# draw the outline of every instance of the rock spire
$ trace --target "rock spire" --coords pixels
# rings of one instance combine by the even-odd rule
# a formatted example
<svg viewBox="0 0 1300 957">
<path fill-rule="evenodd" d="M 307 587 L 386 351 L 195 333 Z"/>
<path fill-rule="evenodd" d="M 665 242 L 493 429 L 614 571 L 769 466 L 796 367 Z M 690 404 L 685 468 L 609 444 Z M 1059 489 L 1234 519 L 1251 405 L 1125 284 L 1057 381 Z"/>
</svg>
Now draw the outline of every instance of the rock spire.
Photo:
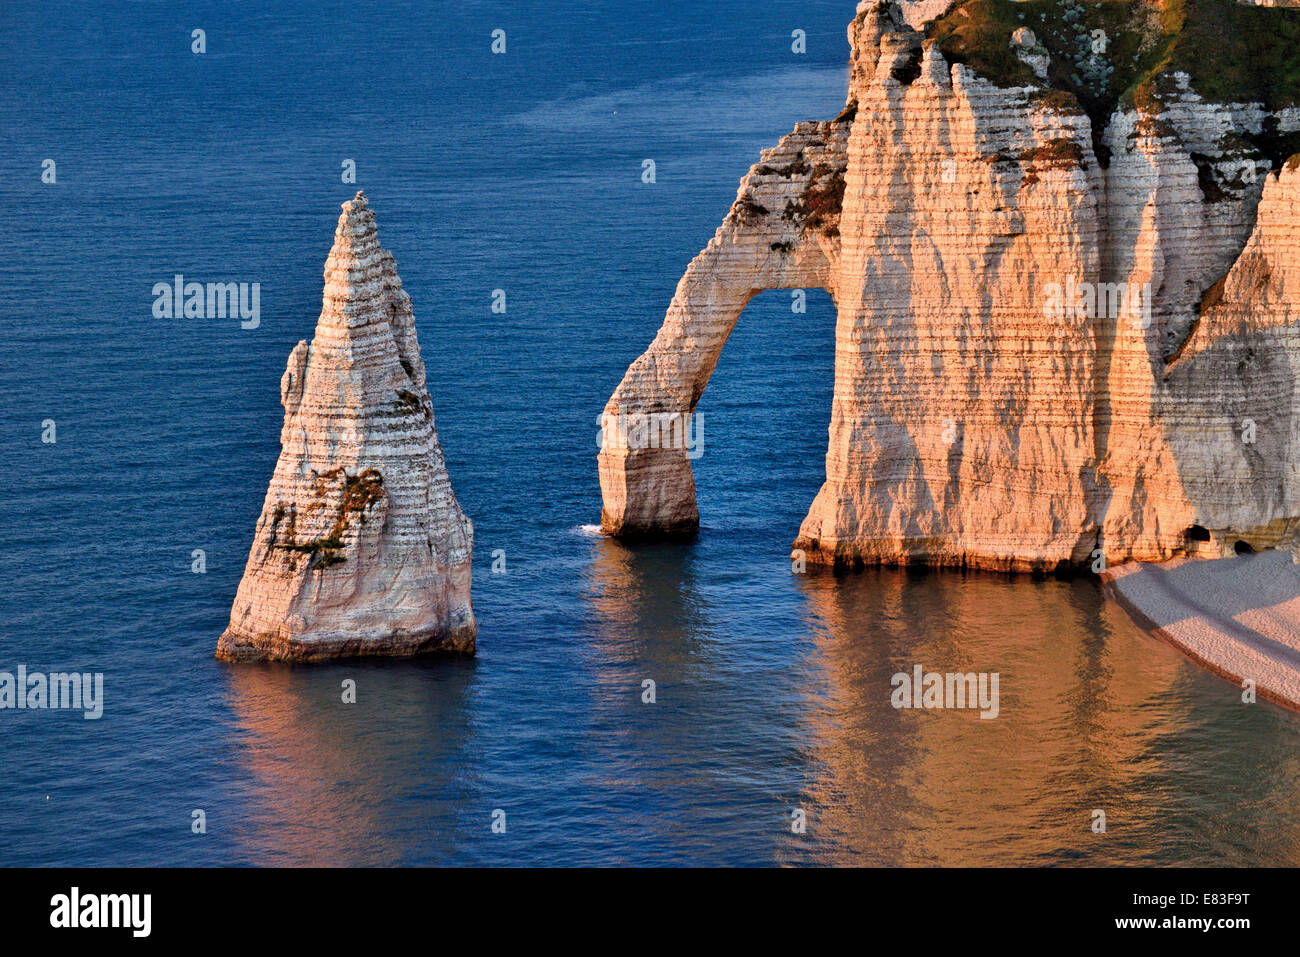
<svg viewBox="0 0 1300 957">
<path fill-rule="evenodd" d="M 415 330 L 410 297 L 403 290 L 392 255 L 380 247 L 373 215 L 362 192 L 343 205 L 324 275 L 323 305 L 312 342 L 300 341 L 292 351 L 280 385 L 285 414 L 279 455 L 228 626 L 218 641 L 217 657 L 228 660 L 317 660 L 364 655 L 398 656 L 440 651 L 474 653 L 476 630 L 470 595 L 473 528 L 456 501 L 444 463 Z"/>
</svg>

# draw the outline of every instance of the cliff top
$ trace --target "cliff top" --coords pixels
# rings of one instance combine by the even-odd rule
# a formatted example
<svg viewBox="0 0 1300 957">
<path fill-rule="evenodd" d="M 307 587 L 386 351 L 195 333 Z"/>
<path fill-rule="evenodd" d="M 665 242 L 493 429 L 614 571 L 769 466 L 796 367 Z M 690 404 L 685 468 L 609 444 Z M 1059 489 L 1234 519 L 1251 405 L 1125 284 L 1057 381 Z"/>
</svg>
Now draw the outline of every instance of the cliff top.
<svg viewBox="0 0 1300 957">
<path fill-rule="evenodd" d="M 962 62 L 998 85 L 1045 86 L 1073 95 L 1094 120 L 1106 121 L 1117 106 L 1144 102 L 1153 94 L 1173 90 L 1177 71 L 1189 75 L 1191 88 L 1207 100 L 1224 103 L 1258 103 L 1270 111 L 1300 104 L 1300 10 L 1248 5 L 1229 0 L 963 0 L 926 28 L 949 62 Z M 1033 31 L 1038 51 L 1050 57 L 1046 81 L 1039 79 L 1013 46 L 1012 37 L 1021 27 Z"/>
</svg>

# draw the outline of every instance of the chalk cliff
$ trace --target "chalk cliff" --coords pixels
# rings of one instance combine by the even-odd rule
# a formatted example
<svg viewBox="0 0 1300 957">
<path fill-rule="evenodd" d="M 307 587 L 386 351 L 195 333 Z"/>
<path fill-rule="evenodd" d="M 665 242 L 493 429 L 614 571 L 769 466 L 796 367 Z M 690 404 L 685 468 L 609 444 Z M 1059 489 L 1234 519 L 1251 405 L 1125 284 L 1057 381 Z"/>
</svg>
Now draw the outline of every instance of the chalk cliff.
<svg viewBox="0 0 1300 957">
<path fill-rule="evenodd" d="M 955 4 L 921 31 L 910 28 L 897 4 L 862 3 L 850 27 L 849 103 L 833 122 L 800 124 L 743 177 L 735 203 L 707 248 L 688 266 L 654 343 L 630 368 L 605 408 L 607 418 L 694 413 L 728 336 L 748 300 L 763 288 L 820 287 L 832 294 L 838 317 L 826 477 L 794 544 L 809 560 L 842 565 L 912 563 L 1043 570 L 1291 545 L 1300 526 L 1299 320 L 1300 172 L 1285 163 L 1300 147 L 1300 54 L 1284 47 L 1287 36 L 1300 37 L 1300 13 L 1242 7 L 1223 0 L 1095 4 L 969 0 Z M 699 525 L 690 462 L 682 448 L 606 442 L 598 457 L 605 531 L 626 536 L 688 535 Z"/>
<path fill-rule="evenodd" d="M 436 651 L 474 652 L 476 631 L 470 594 L 473 529 L 453 494 L 438 439 L 408 293 L 403 291 L 392 255 L 379 246 L 374 217 L 361 191 L 343 206 L 324 274 L 323 305 L 312 342 L 300 341 L 291 353 L 280 387 L 285 416 L 281 437 L 282 450 L 258 521 L 250 556 L 234 602 L 230 624 L 218 642 L 217 657 L 229 660 L 271 659 L 305 661 L 362 655 L 410 655 Z"/>
</svg>

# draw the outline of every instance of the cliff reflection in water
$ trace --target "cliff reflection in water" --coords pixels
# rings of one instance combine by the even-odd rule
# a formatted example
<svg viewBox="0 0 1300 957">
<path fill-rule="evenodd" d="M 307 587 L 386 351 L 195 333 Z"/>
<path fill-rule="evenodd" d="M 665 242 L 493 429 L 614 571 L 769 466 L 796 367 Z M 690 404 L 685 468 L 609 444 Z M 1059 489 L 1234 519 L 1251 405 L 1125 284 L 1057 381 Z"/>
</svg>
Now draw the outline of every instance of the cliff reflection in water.
<svg viewBox="0 0 1300 957">
<path fill-rule="evenodd" d="M 745 783 L 743 769 L 752 757 L 744 726 L 745 709 L 733 707 L 738 699 L 731 669 L 711 623 L 711 603 L 698 584 L 695 553 L 690 545 L 660 544 L 630 548 L 608 538 L 595 542 L 584 592 L 596 638 L 585 650 L 582 670 L 594 675 L 596 688 L 591 701 L 592 727 L 582 762 L 588 768 L 584 783 L 612 811 L 601 819 L 602 845 L 622 863 L 681 864 L 702 860 L 704 847 L 762 819 L 761 800 Z M 639 848 L 633 857 L 624 856 L 629 847 Z"/>
<path fill-rule="evenodd" d="M 838 577 L 820 571 L 793 577 L 785 561 L 759 561 L 747 534 L 707 533 L 693 544 L 629 546 L 605 539 L 576 540 L 574 551 L 477 585 L 487 627 L 478 659 L 222 668 L 235 742 L 227 757 L 232 795 L 208 808 L 210 841 L 229 841 L 234 862 L 271 864 L 814 864 L 949 865 L 1070 863 L 1289 864 L 1300 862 L 1300 833 L 1292 811 L 1300 785 L 1300 731 L 1291 715 L 1265 704 L 1243 705 L 1237 688 L 1203 672 L 1139 630 L 1090 582 L 885 570 Z M 981 721 L 978 710 L 895 710 L 890 678 L 919 664 L 929 671 L 999 673 L 999 716 Z M 533 577 L 580 583 L 579 600 L 530 607 L 516 602 Z M 489 818 L 496 807 L 509 811 L 509 833 L 492 833 Z M 791 834 L 791 810 L 807 811 L 807 833 Z M 345 678 L 357 680 L 357 704 L 339 700 Z M 1106 834 L 1091 832 L 1093 809 L 1106 811 Z"/>
<path fill-rule="evenodd" d="M 1242 705 L 1235 690 L 1199 673 L 1169 649 L 1142 634 L 1090 581 L 1033 581 L 978 574 L 929 574 L 886 569 L 847 578 L 813 574 L 804 582 L 825 682 L 809 692 L 808 756 L 815 771 L 807 792 L 818 834 L 811 853 L 792 845 L 789 860 L 918 865 L 1165 862 L 1212 863 L 1235 858 L 1294 863 L 1300 859 L 1300 835 L 1287 810 L 1298 777 L 1289 728 L 1273 710 Z M 1000 717 L 982 721 L 977 710 L 895 710 L 889 699 L 891 675 L 919 664 L 938 672 L 999 672 Z M 1255 756 L 1245 739 L 1237 750 L 1233 737 L 1277 741 L 1275 754 Z M 1092 832 L 1094 808 L 1106 812 L 1106 834 Z M 1260 726 L 1277 726 L 1278 736 L 1259 735 Z"/>
<path fill-rule="evenodd" d="M 1238 690 L 1204 673 L 1140 630 L 1089 579 L 1040 581 L 991 575 L 881 570 L 841 577 L 818 571 L 791 581 L 772 575 L 726 577 L 726 561 L 703 562 L 692 546 L 627 546 L 604 541 L 595 547 L 588 592 L 598 637 L 583 666 L 603 673 L 610 708 L 593 743 L 592 767 L 618 766 L 618 773 L 594 772 L 591 787 L 617 789 L 628 814 L 610 822 L 614 835 L 656 837 L 664 861 L 708 859 L 704 846 L 718 842 L 784 864 L 968 865 L 1078 863 L 1300 863 L 1300 832 L 1290 812 L 1300 779 L 1295 730 L 1287 715 L 1266 705 L 1243 705 Z M 999 717 L 981 721 L 978 710 L 896 710 L 891 704 L 891 676 L 920 664 L 928 671 L 1000 674 Z M 744 635 L 731 635 L 718 603 L 735 588 L 753 589 Z M 799 629 L 781 628 L 779 611 L 791 586 L 803 596 L 807 616 Z M 658 705 L 644 706 L 633 689 L 640 675 L 657 680 Z M 807 833 L 790 834 L 790 811 L 807 810 Z M 1094 809 L 1105 811 L 1106 833 L 1093 833 Z"/>
</svg>

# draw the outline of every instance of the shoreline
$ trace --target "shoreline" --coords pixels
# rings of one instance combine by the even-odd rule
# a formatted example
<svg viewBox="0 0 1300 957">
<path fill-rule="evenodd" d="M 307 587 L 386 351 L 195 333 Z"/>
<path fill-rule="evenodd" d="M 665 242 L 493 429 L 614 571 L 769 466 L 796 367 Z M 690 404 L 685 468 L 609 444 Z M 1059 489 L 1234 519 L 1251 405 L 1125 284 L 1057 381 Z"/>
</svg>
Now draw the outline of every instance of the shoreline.
<svg viewBox="0 0 1300 957">
<path fill-rule="evenodd" d="M 1256 697 L 1300 713 L 1300 566 L 1293 563 L 1289 551 L 1275 551 L 1210 560 L 1178 559 L 1156 564 L 1136 563 L 1109 568 L 1101 574 L 1105 594 L 1115 599 L 1143 629 L 1172 645 L 1193 662 L 1242 689 L 1243 680 L 1254 679 Z"/>
</svg>

